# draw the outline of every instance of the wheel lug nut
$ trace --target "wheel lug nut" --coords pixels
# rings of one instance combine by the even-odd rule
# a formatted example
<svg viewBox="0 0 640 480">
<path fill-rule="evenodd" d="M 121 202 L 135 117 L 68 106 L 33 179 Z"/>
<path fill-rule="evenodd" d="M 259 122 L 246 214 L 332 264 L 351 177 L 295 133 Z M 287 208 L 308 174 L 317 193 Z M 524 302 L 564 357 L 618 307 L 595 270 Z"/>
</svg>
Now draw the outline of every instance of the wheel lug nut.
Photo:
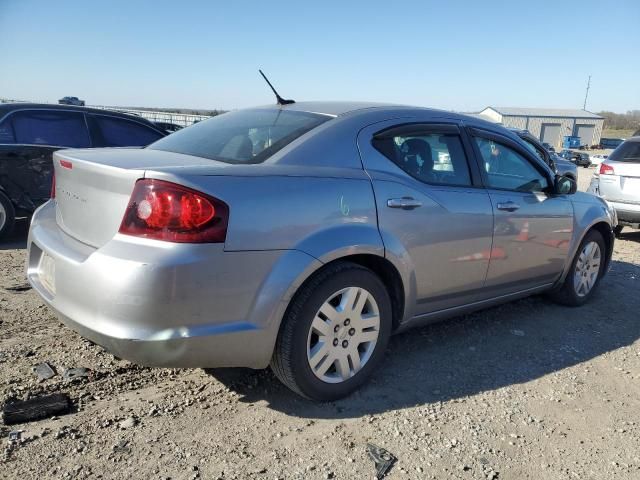
<svg viewBox="0 0 640 480">
<path fill-rule="evenodd" d="M 356 329 L 352 328 L 349 331 L 349 335 L 352 336 L 355 334 L 355 330 Z"/>
<path fill-rule="evenodd" d="M 337 346 L 338 344 L 338 340 L 337 338 L 333 340 L 333 346 Z"/>
<path fill-rule="evenodd" d="M 334 332 L 336 333 L 338 332 L 340 327 L 338 326 L 340 325 L 336 325 L 334 328 Z"/>
<path fill-rule="evenodd" d="M 350 319 L 347 319 L 344 321 L 344 325 L 347 326 L 350 324 Z"/>
<path fill-rule="evenodd" d="M 348 344 L 348 341 L 346 340 L 345 339 L 342 343 L 343 348 L 347 348 Z"/>
</svg>

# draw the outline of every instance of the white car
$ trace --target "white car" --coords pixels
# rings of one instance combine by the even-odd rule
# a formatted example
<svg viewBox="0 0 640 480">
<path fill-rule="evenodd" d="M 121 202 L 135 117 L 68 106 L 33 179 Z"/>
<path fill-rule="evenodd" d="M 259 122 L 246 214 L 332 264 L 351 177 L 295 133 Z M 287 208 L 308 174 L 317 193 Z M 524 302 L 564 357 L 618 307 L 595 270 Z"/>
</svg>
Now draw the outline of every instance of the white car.
<svg viewBox="0 0 640 480">
<path fill-rule="evenodd" d="M 590 156 L 591 164 L 596 167 L 603 163 L 608 157 L 608 155 L 604 154 L 596 154 Z"/>
</svg>

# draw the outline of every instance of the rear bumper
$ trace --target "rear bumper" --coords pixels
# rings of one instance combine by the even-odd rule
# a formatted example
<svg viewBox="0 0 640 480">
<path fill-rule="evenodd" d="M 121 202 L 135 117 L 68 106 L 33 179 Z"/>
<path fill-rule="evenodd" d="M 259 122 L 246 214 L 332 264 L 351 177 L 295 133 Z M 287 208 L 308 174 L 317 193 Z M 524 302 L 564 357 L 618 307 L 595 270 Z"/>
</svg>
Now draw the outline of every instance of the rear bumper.
<svg viewBox="0 0 640 480">
<path fill-rule="evenodd" d="M 618 222 L 623 225 L 628 224 L 637 225 L 640 221 L 640 204 L 634 204 L 615 201 L 607 200 L 609 204 L 613 206 L 616 211 L 618 218 Z"/>
<path fill-rule="evenodd" d="M 295 277 L 316 260 L 300 251 L 225 252 L 222 244 L 173 244 L 118 235 L 99 249 L 82 244 L 62 231 L 55 222 L 55 203 L 49 202 L 34 213 L 28 240 L 27 275 L 31 285 L 67 326 L 121 358 L 146 366 L 181 367 L 240 367 L 265 368 L 271 358 L 282 314 L 288 303 L 287 289 L 295 283 Z M 45 279 L 41 259 L 45 253 L 53 259 L 55 294 Z"/>
</svg>

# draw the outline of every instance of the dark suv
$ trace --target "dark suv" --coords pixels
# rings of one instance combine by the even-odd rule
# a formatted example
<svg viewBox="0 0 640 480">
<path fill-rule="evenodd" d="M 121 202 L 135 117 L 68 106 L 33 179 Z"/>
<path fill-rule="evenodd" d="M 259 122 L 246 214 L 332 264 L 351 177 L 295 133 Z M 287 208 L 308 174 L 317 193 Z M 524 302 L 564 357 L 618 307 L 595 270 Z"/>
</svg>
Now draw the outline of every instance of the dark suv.
<svg viewBox="0 0 640 480">
<path fill-rule="evenodd" d="M 49 198 L 52 180 L 52 153 L 57 150 L 67 148 L 145 146 L 165 136 L 165 132 L 142 118 L 121 113 L 74 106 L 20 103 L 0 105 L 0 239 L 12 229 L 16 217 L 29 217 L 35 209 Z"/>
</svg>

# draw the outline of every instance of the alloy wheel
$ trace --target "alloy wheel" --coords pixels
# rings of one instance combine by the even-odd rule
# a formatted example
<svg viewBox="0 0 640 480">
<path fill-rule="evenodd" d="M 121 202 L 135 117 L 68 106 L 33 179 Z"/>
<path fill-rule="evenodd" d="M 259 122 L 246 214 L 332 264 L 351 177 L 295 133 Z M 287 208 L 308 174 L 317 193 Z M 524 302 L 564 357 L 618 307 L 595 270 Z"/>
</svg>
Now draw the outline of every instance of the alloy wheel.
<svg viewBox="0 0 640 480">
<path fill-rule="evenodd" d="M 371 358 L 380 333 L 380 314 L 378 306 L 372 294 L 362 287 L 347 287 L 331 295 L 318 310 L 311 324 L 307 341 L 307 357 L 309 365 L 316 377 L 327 383 L 342 383 L 357 374 Z"/>
<path fill-rule="evenodd" d="M 574 287 L 576 295 L 580 297 L 586 296 L 593 288 L 598 278 L 601 260 L 601 254 L 600 247 L 597 242 L 592 241 L 585 244 L 577 260 L 574 275 Z"/>
<path fill-rule="evenodd" d="M 0 230 L 1 232 L 6 223 L 7 218 L 7 214 L 6 210 L 0 201 Z"/>
</svg>

